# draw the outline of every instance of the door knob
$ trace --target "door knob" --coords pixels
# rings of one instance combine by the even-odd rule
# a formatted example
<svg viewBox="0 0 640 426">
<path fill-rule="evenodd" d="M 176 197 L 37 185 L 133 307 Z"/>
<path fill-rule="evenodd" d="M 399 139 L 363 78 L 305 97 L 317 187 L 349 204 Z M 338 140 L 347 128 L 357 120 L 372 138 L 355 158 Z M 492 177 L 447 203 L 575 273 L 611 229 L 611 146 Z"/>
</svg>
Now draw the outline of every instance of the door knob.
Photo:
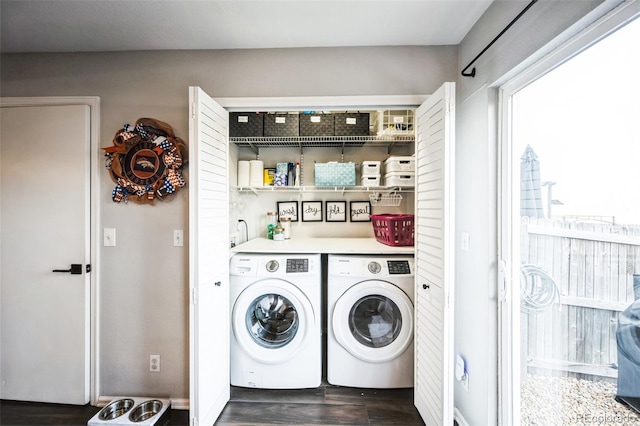
<svg viewBox="0 0 640 426">
<path fill-rule="evenodd" d="M 429 285 L 425 284 L 422 285 L 423 289 L 429 289 L 430 287 Z"/>
<path fill-rule="evenodd" d="M 66 270 L 60 269 L 55 269 L 51 272 L 57 272 L 75 274 L 82 274 L 82 264 L 71 264 L 71 268 Z"/>
<path fill-rule="evenodd" d="M 221 281 L 218 281 L 213 284 L 216 286 L 221 286 L 222 282 L 221 284 Z"/>
</svg>

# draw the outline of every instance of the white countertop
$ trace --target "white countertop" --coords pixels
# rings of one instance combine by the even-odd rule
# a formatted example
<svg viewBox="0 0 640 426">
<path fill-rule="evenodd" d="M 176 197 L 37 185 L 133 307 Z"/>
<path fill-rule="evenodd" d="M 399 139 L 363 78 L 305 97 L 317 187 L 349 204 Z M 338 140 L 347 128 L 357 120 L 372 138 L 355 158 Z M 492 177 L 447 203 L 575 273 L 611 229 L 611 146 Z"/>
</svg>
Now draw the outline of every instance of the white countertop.
<svg viewBox="0 0 640 426">
<path fill-rule="evenodd" d="M 414 246 L 390 246 L 380 243 L 374 238 L 294 238 L 282 241 L 275 241 L 264 238 L 256 238 L 241 244 L 231 249 L 231 253 L 283 253 L 336 254 L 414 254 Z"/>
</svg>

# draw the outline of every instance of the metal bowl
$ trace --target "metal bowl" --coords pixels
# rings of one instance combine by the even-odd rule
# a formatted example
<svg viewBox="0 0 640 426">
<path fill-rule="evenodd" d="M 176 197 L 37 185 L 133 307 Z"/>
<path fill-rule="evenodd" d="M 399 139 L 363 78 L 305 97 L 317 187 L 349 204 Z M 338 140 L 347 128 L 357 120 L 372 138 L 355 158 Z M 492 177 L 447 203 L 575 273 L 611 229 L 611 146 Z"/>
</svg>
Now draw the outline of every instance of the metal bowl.
<svg viewBox="0 0 640 426">
<path fill-rule="evenodd" d="M 163 407 L 163 403 L 158 400 L 149 400 L 143 402 L 136 407 L 129 415 L 129 420 L 133 422 L 141 422 L 146 420 L 152 417 L 161 411 Z"/>
<path fill-rule="evenodd" d="M 99 420 L 111 420 L 121 416 L 127 412 L 133 407 L 134 403 L 133 399 L 124 399 L 116 400 L 110 403 L 101 410 L 99 416 Z"/>
</svg>

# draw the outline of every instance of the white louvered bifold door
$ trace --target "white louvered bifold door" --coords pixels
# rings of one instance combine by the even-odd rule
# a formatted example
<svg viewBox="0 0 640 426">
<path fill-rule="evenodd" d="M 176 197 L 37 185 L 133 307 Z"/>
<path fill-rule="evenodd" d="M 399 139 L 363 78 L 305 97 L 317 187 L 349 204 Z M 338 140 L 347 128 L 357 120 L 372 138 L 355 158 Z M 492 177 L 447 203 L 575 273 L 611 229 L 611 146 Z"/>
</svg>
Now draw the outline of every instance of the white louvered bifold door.
<svg viewBox="0 0 640 426">
<path fill-rule="evenodd" d="M 416 136 L 416 213 L 415 246 L 416 250 L 415 357 L 415 404 L 426 425 L 453 425 L 453 327 L 454 241 L 454 83 L 445 83 L 416 110 L 417 131 Z"/>
<path fill-rule="evenodd" d="M 190 87 L 189 97 L 190 113 L 189 166 L 189 240 L 190 328 L 190 425 L 213 425 L 230 397 L 229 358 L 229 243 L 226 237 L 229 228 L 228 139 L 228 112 L 197 87 Z"/>
</svg>

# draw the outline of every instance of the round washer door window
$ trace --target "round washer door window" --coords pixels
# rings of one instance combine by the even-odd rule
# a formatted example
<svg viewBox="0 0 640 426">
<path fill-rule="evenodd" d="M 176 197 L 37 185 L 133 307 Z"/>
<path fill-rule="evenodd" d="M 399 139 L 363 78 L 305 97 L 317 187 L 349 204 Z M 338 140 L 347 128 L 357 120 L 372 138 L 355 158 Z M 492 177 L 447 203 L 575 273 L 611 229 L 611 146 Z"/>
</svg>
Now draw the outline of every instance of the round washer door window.
<svg viewBox="0 0 640 426">
<path fill-rule="evenodd" d="M 316 314 L 307 296 L 293 284 L 283 280 L 269 279 L 257 282 L 247 287 L 237 298 L 233 306 L 232 319 L 232 327 L 235 338 L 242 349 L 255 360 L 265 364 L 272 364 L 281 363 L 294 357 L 300 349 L 306 345 L 311 337 L 310 333 L 316 323 Z"/>
<path fill-rule="evenodd" d="M 366 281 L 357 284 L 347 290 L 337 301 L 332 316 L 332 329 L 338 343 L 354 356 L 366 362 L 387 362 L 400 356 L 409 346 L 413 340 L 413 305 L 407 294 L 395 285 L 382 281 Z"/>
<path fill-rule="evenodd" d="M 245 319 L 245 323 L 248 331 L 256 343 L 267 348 L 279 348 L 284 346 L 291 342 L 295 337 L 300 324 L 298 312 L 294 304 L 288 299 L 280 294 L 274 293 L 269 293 L 257 297 L 250 305 L 246 312 Z"/>
</svg>

